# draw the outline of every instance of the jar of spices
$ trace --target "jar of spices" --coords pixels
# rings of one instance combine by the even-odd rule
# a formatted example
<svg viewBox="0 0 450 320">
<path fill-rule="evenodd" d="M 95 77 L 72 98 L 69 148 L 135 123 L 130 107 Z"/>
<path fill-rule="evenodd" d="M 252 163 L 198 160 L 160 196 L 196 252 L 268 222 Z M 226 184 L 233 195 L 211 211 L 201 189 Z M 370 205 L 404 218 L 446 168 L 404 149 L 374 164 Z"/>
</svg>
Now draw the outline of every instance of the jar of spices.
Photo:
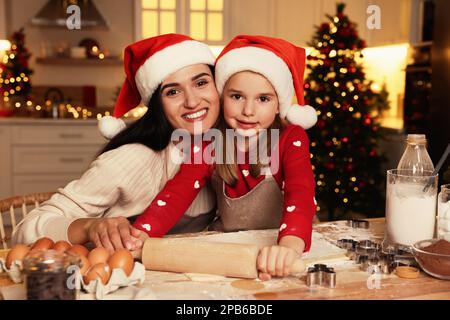
<svg viewBox="0 0 450 320">
<path fill-rule="evenodd" d="M 437 222 L 438 228 L 438 238 L 450 241 L 450 184 L 446 184 L 441 186 L 441 190 L 438 197 L 438 224 Z"/>
<path fill-rule="evenodd" d="M 39 250 L 29 253 L 24 262 L 25 284 L 28 300 L 77 300 L 79 286 L 77 284 L 78 273 L 75 271 L 79 269 L 79 257 L 54 250 Z"/>
</svg>

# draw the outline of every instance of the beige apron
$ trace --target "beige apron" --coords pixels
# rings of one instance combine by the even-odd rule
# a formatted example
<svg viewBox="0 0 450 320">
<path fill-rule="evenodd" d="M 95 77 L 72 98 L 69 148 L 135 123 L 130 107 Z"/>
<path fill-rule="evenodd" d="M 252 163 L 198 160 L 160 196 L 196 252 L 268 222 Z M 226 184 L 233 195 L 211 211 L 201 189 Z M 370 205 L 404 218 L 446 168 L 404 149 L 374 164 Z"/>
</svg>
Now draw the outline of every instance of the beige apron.
<svg viewBox="0 0 450 320">
<path fill-rule="evenodd" d="M 213 188 L 216 194 L 218 210 L 216 220 L 210 225 L 209 230 L 228 232 L 243 230 L 250 230 L 279 228 L 280 224 L 283 206 L 283 194 L 273 176 L 269 175 L 263 180 L 253 189 L 243 196 L 236 198 L 231 198 L 226 195 L 224 182 L 215 171 L 211 180 Z"/>
</svg>

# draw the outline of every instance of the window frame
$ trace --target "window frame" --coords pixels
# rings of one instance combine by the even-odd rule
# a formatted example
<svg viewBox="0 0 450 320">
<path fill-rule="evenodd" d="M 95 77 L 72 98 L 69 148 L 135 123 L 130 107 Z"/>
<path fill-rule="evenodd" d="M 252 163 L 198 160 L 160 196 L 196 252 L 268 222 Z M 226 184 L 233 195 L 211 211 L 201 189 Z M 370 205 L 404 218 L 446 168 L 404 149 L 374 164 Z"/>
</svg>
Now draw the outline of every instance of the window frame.
<svg viewBox="0 0 450 320">
<path fill-rule="evenodd" d="M 185 21 L 185 28 L 186 34 L 190 34 L 190 16 L 192 12 L 201 13 L 205 13 L 205 39 L 201 41 L 209 45 L 216 46 L 223 45 L 227 41 L 228 37 L 227 28 L 228 23 L 226 20 L 229 15 L 227 14 L 230 0 L 223 0 L 223 10 L 208 10 L 208 0 L 205 0 L 206 6 L 205 10 L 190 10 L 190 0 L 186 0 Z M 207 39 L 208 33 L 208 13 L 222 13 L 222 24 L 223 22 L 222 29 L 223 34 L 222 40 L 218 41 L 212 41 Z"/>
<path fill-rule="evenodd" d="M 180 26 L 182 25 L 181 20 L 181 15 L 182 11 L 181 5 L 183 0 L 175 0 L 176 4 L 175 10 L 165 9 L 161 9 L 159 6 L 159 2 L 165 0 L 158 0 L 158 8 L 154 9 L 149 9 L 143 8 L 142 4 L 142 0 L 135 0 L 134 3 L 135 37 L 135 41 L 141 40 L 143 39 L 142 24 L 142 17 L 143 11 L 156 11 L 158 15 L 158 34 L 160 34 L 160 18 L 161 12 L 175 12 L 176 22 L 175 29 L 174 33 L 180 33 Z"/>
<path fill-rule="evenodd" d="M 176 0 L 176 7 L 175 11 L 176 15 L 176 33 L 190 35 L 190 16 L 191 12 L 190 7 L 190 0 Z M 227 43 L 229 39 L 230 29 L 230 18 L 228 13 L 230 12 L 231 0 L 223 0 L 223 8 L 222 12 L 223 18 L 223 39 L 219 41 L 200 40 L 206 44 L 214 46 L 221 46 Z M 142 0 L 134 0 L 134 20 L 135 24 L 134 33 L 134 40 L 137 41 L 143 39 L 142 28 L 142 14 L 145 9 L 142 6 Z M 207 5 L 205 11 L 197 10 L 192 12 L 204 12 L 205 14 L 217 12 L 221 11 L 207 10 Z M 169 10 L 157 8 L 158 9 L 148 9 L 157 11 L 159 16 L 160 12 L 169 11 Z M 207 37 L 207 33 L 208 27 L 206 22 L 205 36 Z M 158 31 L 160 27 L 158 23 Z M 207 21 L 207 16 L 205 18 Z"/>
</svg>

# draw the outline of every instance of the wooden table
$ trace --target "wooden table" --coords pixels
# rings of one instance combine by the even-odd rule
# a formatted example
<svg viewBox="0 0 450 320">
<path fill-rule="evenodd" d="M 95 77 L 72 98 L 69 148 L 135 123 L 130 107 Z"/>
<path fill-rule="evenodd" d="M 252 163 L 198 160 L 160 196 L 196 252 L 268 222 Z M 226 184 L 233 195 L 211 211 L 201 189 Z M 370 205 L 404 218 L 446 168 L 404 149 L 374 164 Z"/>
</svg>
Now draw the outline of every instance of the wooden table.
<svg viewBox="0 0 450 320">
<path fill-rule="evenodd" d="M 188 275 L 163 272 L 146 271 L 146 280 L 141 288 L 136 288 L 130 294 L 129 289 L 111 294 L 107 299 L 125 299 L 139 293 L 139 289 L 146 290 L 147 294 L 140 297 L 151 299 L 174 299 L 178 300 L 189 299 L 257 299 L 271 300 L 275 299 L 294 300 L 317 299 L 353 299 L 357 300 L 378 299 L 441 299 L 450 300 L 450 281 L 435 279 L 422 272 L 417 279 L 401 279 L 394 274 L 388 275 L 370 275 L 362 270 L 352 261 L 335 261 L 331 263 L 337 274 L 337 287 L 332 289 L 321 287 L 310 288 L 306 286 L 305 276 L 299 277 L 289 277 L 262 282 L 251 280 L 251 285 L 256 284 L 255 288 L 237 289 L 232 285 L 238 279 L 225 278 L 193 280 Z M 332 244 L 338 239 L 351 237 L 357 240 L 367 239 L 381 241 L 384 234 L 384 219 L 371 220 L 369 230 L 347 228 L 345 221 L 332 222 L 315 225 L 314 230 Z M 92 299 L 93 295 L 83 294 L 80 299 Z M 205 234 L 192 234 L 191 237 L 201 237 Z"/>
</svg>

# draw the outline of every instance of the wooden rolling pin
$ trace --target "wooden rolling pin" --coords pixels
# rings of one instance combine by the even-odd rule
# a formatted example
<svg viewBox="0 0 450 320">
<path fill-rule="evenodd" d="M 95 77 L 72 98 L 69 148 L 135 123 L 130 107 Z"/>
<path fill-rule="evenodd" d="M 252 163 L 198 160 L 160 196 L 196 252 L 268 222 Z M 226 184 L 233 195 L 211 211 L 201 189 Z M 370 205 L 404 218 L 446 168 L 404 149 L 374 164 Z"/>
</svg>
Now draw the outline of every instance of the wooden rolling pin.
<svg viewBox="0 0 450 320">
<path fill-rule="evenodd" d="M 230 277 L 254 279 L 258 277 L 257 262 L 257 258 L 260 250 L 258 246 L 254 245 L 203 241 L 186 239 L 168 238 L 150 238 L 145 241 L 142 251 L 142 261 L 147 270 L 186 273 L 198 273 L 219 275 Z M 292 274 L 302 273 L 305 269 L 305 265 L 303 261 L 298 258 L 293 265 L 292 270 Z"/>
</svg>

